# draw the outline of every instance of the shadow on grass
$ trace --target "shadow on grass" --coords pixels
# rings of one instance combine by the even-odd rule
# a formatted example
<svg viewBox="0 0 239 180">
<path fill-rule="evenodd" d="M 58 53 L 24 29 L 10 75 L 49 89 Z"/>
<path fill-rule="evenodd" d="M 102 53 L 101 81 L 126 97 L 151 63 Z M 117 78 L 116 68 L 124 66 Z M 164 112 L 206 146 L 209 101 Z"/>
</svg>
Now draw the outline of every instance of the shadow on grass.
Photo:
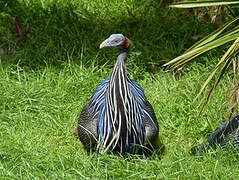
<svg viewBox="0 0 239 180">
<path fill-rule="evenodd" d="M 31 3 L 14 1 L 10 2 L 6 0 L 2 2 L 5 8 L 2 14 L 8 14 L 0 19 L 5 19 L 11 32 L 5 39 L 0 39 L 0 42 L 8 42 L 11 47 L 11 51 L 7 57 L 2 60 L 2 64 L 15 63 L 20 62 L 20 64 L 32 68 L 44 65 L 49 64 L 61 67 L 61 65 L 70 60 L 79 63 L 85 63 L 85 65 L 97 59 L 97 63 L 105 63 L 106 59 L 115 59 L 115 54 L 102 52 L 98 54 L 100 42 L 113 33 L 122 33 L 132 40 L 134 44 L 133 49 L 134 55 L 137 56 L 135 63 L 146 67 L 151 71 L 156 67 L 181 53 L 187 47 L 192 44 L 191 36 L 209 32 L 210 25 L 197 22 L 193 19 L 192 15 L 184 10 L 171 10 L 162 5 L 160 1 L 154 0 L 140 2 L 136 0 L 119 4 L 115 2 L 101 4 L 97 1 L 65 1 L 60 3 L 60 1 L 36 1 Z M 19 18 L 19 29 L 23 33 L 28 25 L 29 31 L 28 36 L 18 36 L 16 30 L 16 24 L 13 20 L 14 16 Z M 1 35 L 5 35 L 2 31 Z"/>
</svg>

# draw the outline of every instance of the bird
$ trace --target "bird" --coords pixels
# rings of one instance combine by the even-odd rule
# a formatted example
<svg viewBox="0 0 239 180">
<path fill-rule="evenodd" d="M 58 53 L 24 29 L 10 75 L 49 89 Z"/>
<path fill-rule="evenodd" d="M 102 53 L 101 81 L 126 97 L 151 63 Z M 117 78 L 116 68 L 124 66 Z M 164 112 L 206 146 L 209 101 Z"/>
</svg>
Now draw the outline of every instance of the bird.
<svg viewBox="0 0 239 180">
<path fill-rule="evenodd" d="M 225 122 L 221 125 L 217 127 L 215 131 L 209 136 L 206 142 L 196 146 L 191 149 L 191 152 L 194 154 L 198 153 L 207 152 L 211 149 L 212 150 L 217 148 L 218 147 L 224 150 L 225 149 L 229 147 L 232 147 L 236 149 L 239 149 L 239 115 L 237 115 Z"/>
<path fill-rule="evenodd" d="M 116 48 L 119 52 L 111 76 L 103 81 L 94 91 L 88 103 L 83 108 L 78 119 L 76 133 L 84 147 L 89 150 L 94 150 L 101 154 L 110 152 L 114 154 L 122 155 L 129 154 L 135 154 L 144 155 L 154 150 L 157 146 L 159 131 L 159 125 L 154 111 L 152 106 L 147 99 L 143 90 L 138 83 L 131 79 L 130 79 L 126 68 L 125 61 L 129 53 L 129 50 L 132 43 L 127 37 L 122 34 L 112 34 L 100 44 L 100 49 L 105 48 Z"/>
</svg>

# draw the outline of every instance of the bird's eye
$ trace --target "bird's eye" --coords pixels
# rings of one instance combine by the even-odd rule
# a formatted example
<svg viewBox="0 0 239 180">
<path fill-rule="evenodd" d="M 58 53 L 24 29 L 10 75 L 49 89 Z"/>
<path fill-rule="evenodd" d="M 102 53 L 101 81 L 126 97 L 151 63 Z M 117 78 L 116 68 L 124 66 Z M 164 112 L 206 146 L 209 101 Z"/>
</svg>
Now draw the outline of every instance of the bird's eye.
<svg viewBox="0 0 239 180">
<path fill-rule="evenodd" d="M 121 41 L 119 40 L 114 40 L 115 43 L 119 43 Z"/>
</svg>

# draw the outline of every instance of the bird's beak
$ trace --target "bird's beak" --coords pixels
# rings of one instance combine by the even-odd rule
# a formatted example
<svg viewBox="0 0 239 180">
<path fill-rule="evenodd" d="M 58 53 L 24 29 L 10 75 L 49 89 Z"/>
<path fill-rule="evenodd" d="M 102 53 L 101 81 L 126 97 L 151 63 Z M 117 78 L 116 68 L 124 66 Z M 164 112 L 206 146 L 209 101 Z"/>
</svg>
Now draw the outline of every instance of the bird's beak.
<svg viewBox="0 0 239 180">
<path fill-rule="evenodd" d="M 101 43 L 100 45 L 100 49 L 105 47 L 109 47 L 108 40 L 107 38 L 106 40 Z"/>
</svg>

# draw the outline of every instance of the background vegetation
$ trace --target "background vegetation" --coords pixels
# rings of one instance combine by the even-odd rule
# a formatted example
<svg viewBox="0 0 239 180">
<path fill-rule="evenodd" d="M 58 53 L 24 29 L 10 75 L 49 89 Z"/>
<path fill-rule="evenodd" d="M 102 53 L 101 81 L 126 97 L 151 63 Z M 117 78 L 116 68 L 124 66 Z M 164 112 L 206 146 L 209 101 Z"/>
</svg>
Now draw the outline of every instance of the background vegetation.
<svg viewBox="0 0 239 180">
<path fill-rule="evenodd" d="M 205 20 L 207 19 L 214 23 L 219 25 L 219 28 L 202 39 L 186 50 L 184 54 L 181 55 L 166 63 L 164 66 L 169 66 L 170 69 L 175 69 L 179 70 L 183 68 L 186 64 L 197 57 L 202 54 L 218 47 L 227 44 L 231 44 L 228 42 L 234 41 L 228 48 L 228 49 L 225 53 L 220 59 L 218 63 L 212 69 L 208 74 L 206 79 L 202 84 L 201 89 L 195 99 L 199 98 L 201 94 L 207 90 L 207 86 L 211 83 L 213 83 L 213 86 L 209 88 L 208 94 L 206 98 L 202 102 L 204 107 L 209 100 L 213 92 L 216 88 L 219 83 L 226 73 L 234 73 L 232 80 L 233 85 L 232 100 L 232 104 L 230 110 L 232 114 L 238 110 L 239 101 L 238 94 L 239 90 L 238 83 L 238 59 L 239 37 L 239 29 L 238 22 L 239 16 L 237 10 L 234 5 L 239 3 L 239 1 L 182 1 L 170 5 L 170 7 L 185 8 L 193 8 L 199 18 L 202 13 Z"/>
<path fill-rule="evenodd" d="M 215 28 L 213 24 L 194 18 L 191 10 L 179 10 L 169 9 L 164 2 L 155 0 L 142 1 L 134 0 L 97 0 L 93 1 L 83 0 L 23 0 L 15 1 L 1 0 L 0 5 L 0 149 L 0 179 L 117 179 L 186 179 L 237 179 L 239 172 L 237 160 L 238 154 L 232 150 L 224 151 L 218 150 L 207 154 L 191 155 L 190 148 L 202 141 L 220 124 L 228 119 L 228 109 L 230 90 L 232 86 L 230 73 L 225 77 L 201 116 L 197 116 L 199 109 L 198 105 L 192 103 L 201 82 L 205 77 L 209 69 L 215 65 L 224 51 L 222 47 L 205 56 L 201 56 L 199 62 L 189 64 L 180 75 L 163 71 L 161 65 L 179 55 L 199 39 L 205 36 Z M 154 108 L 161 128 L 160 135 L 162 140 L 166 147 L 166 151 L 162 157 L 156 154 L 149 158 L 133 156 L 125 158 L 109 155 L 86 154 L 80 142 L 72 135 L 72 131 L 76 124 L 76 119 L 83 105 L 87 103 L 93 90 L 103 79 L 108 77 L 114 64 L 117 52 L 113 50 L 105 50 L 99 51 L 98 47 L 101 41 L 113 33 L 123 33 L 134 42 L 128 62 L 128 68 L 132 78 L 140 83 Z"/>
</svg>

